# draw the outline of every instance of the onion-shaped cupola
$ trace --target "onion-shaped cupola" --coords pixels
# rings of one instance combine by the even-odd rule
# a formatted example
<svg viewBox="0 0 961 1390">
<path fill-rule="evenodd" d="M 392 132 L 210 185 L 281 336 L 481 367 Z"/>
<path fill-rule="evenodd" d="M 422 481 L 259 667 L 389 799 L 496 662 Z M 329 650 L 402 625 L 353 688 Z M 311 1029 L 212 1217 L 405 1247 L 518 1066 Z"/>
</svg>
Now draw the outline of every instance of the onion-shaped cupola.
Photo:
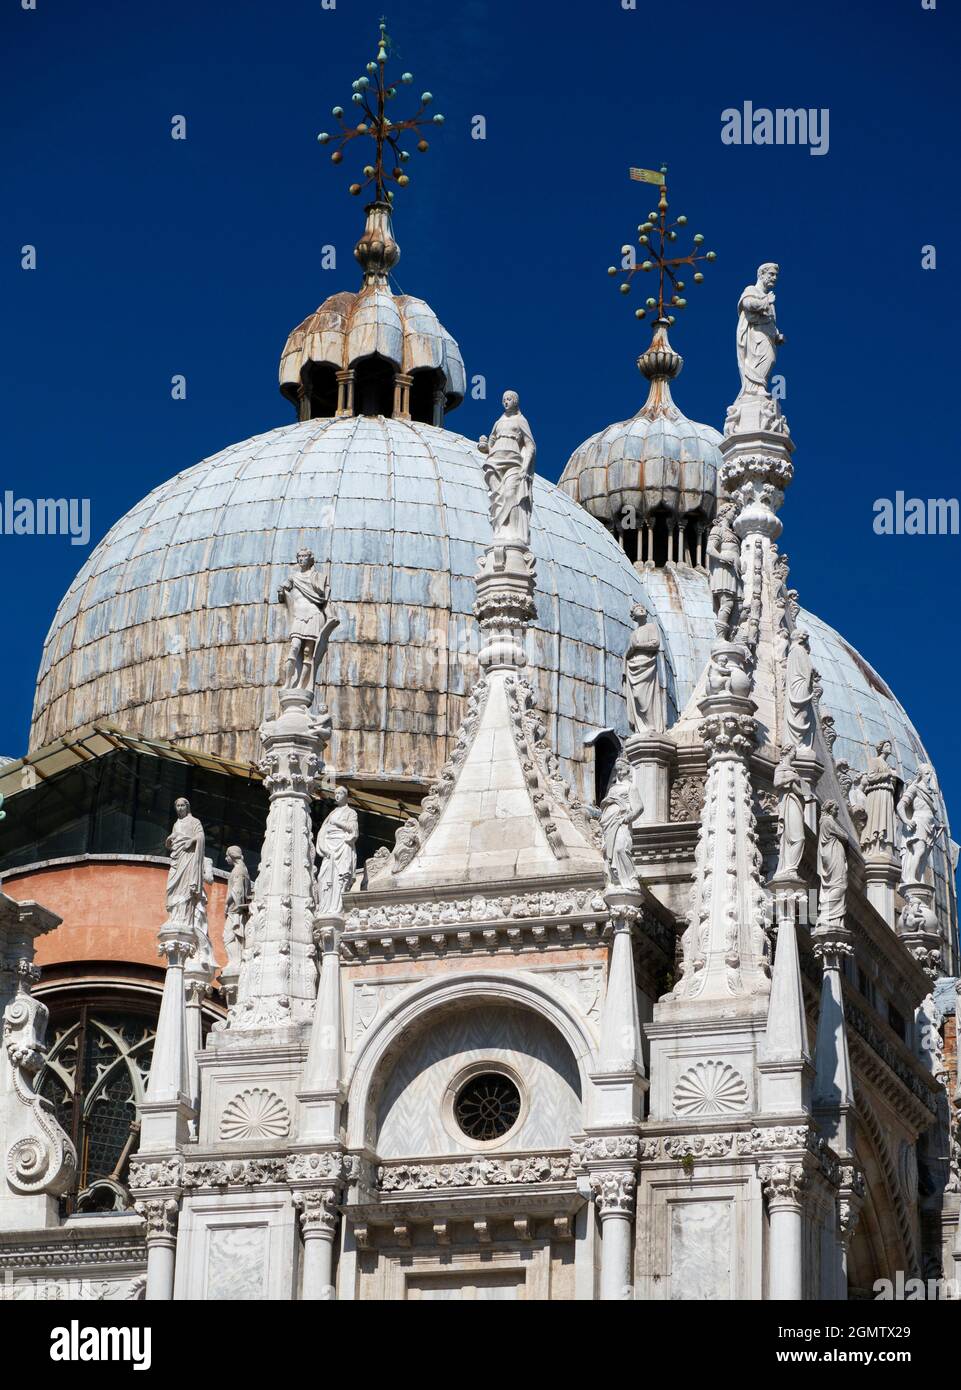
<svg viewBox="0 0 961 1390">
<path fill-rule="evenodd" d="M 638 358 L 638 367 L 649 384 L 647 400 L 635 416 L 597 432 L 575 450 L 561 475 L 560 487 L 612 531 L 633 562 L 660 567 L 672 563 L 704 567 L 707 535 L 715 510 L 721 434 L 712 427 L 689 420 L 673 401 L 670 385 L 682 370 L 683 358 L 672 348 L 667 332 L 675 321 L 675 311 L 686 307 L 684 273 L 691 266 L 695 285 L 704 281 L 699 263 L 714 259 L 714 252 L 702 252 L 703 236 L 694 235 L 694 249 L 686 256 L 673 255 L 673 243 L 688 220 L 683 216 L 668 222 L 666 187 L 663 171 L 631 170 L 632 176 L 661 186 L 659 206 L 637 230 L 643 258 L 638 262 L 633 246 L 623 247 L 621 273 L 613 266 L 608 274 L 623 273 L 621 292 L 629 292 L 634 274 L 658 272 L 658 289 L 636 313 L 637 318 L 654 317 L 653 334 L 649 348 Z"/>
<path fill-rule="evenodd" d="M 389 278 L 401 255 L 392 224 L 394 191 L 388 185 L 407 186 L 410 177 L 404 171 L 410 154 L 401 146 L 405 136 L 417 136 L 416 149 L 426 152 L 425 126 L 444 122 L 441 115 L 426 116 L 433 96 L 424 92 L 416 115 L 404 120 L 391 120 L 387 113 L 399 90 L 385 78 L 389 41 L 382 23 L 377 56 L 353 85 L 353 101 L 362 119 L 355 127 L 345 123 L 343 107 L 333 108 L 341 130 L 334 137 L 322 132 L 320 143 L 334 142 L 333 163 L 341 163 L 345 146 L 358 137 L 372 139 L 374 163 L 364 166 L 365 182 L 349 186 L 354 195 L 371 186 L 375 196 L 366 209 L 366 226 L 353 252 L 364 274 L 360 291 L 333 294 L 289 334 L 280 362 L 280 390 L 295 406 L 300 420 L 356 415 L 393 417 L 442 426 L 445 413 L 459 405 L 465 393 L 465 370 L 458 345 L 423 299 L 392 292 Z M 399 81 L 407 86 L 413 79 L 405 72 Z"/>
</svg>

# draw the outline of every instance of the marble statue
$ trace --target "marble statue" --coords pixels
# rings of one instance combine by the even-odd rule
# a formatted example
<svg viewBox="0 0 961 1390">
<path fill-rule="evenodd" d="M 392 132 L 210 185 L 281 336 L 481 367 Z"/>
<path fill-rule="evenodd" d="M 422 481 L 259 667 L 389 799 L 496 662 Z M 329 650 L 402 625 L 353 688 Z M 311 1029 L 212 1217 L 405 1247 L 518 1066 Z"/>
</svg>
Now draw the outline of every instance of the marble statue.
<svg viewBox="0 0 961 1390">
<path fill-rule="evenodd" d="M 245 944 L 247 925 L 249 918 L 252 893 L 250 876 L 240 846 L 232 845 L 226 851 L 226 858 L 230 869 L 228 879 L 225 912 L 224 944 L 228 955 L 227 971 L 234 975 L 240 968 L 242 951 Z"/>
<path fill-rule="evenodd" d="M 816 682 L 816 673 L 810 657 L 810 641 L 808 633 L 802 629 L 796 629 L 792 635 L 787 658 L 785 682 L 785 723 L 792 740 L 798 748 L 809 749 L 813 747 L 815 724 L 814 706 Z"/>
<path fill-rule="evenodd" d="M 752 679 L 744 664 L 747 654 L 744 648 L 731 647 L 711 652 L 706 678 L 706 692 L 709 696 L 727 694 L 740 698 L 749 698 L 752 690 Z M 739 649 L 744 655 L 739 658 L 737 654 Z"/>
<path fill-rule="evenodd" d="M 315 566 L 315 557 L 309 549 L 303 548 L 297 553 L 297 567 L 278 590 L 278 600 L 286 605 L 289 622 L 289 645 L 285 663 L 283 688 L 313 692 L 317 671 L 327 649 L 332 632 L 338 625 L 337 618 L 325 619 L 329 594 Z"/>
<path fill-rule="evenodd" d="M 176 821 L 165 843 L 170 855 L 171 863 L 166 886 L 166 908 L 169 921 L 194 928 L 199 907 L 205 896 L 204 873 L 205 845 L 205 833 L 200 821 L 191 814 L 189 802 L 183 797 L 175 802 Z"/>
<path fill-rule="evenodd" d="M 839 807 L 837 802 L 830 800 L 824 803 L 821 809 L 818 839 L 818 870 L 820 885 L 817 923 L 818 927 L 844 924 L 848 881 L 847 837 L 839 819 Z"/>
<path fill-rule="evenodd" d="M 943 832 L 939 811 L 939 791 L 933 767 L 928 763 L 919 763 L 914 779 L 905 789 L 896 809 L 902 828 L 902 842 L 901 855 L 902 867 L 901 880 L 904 885 L 924 884 L 931 852 Z"/>
<path fill-rule="evenodd" d="M 624 666 L 624 681 L 629 724 L 634 733 L 659 733 L 665 731 L 666 723 L 664 692 L 658 677 L 658 658 L 661 644 L 659 627 L 641 603 L 631 608 L 631 617 L 635 625 L 628 642 Z"/>
<path fill-rule="evenodd" d="M 625 758 L 617 758 L 610 785 L 600 807 L 600 824 L 604 842 L 604 849 L 612 881 L 617 886 L 626 889 L 637 889 L 638 881 L 632 854 L 632 831 L 643 811 L 643 804 L 634 783 L 630 766 Z"/>
<path fill-rule="evenodd" d="M 778 817 L 779 851 L 776 877 L 798 878 L 805 840 L 805 828 L 804 813 L 805 808 L 804 783 L 794 764 L 794 745 L 786 744 L 781 747 L 780 758 L 773 775 L 773 785 L 778 797 Z"/>
<path fill-rule="evenodd" d="M 768 391 L 768 380 L 775 363 L 777 347 L 785 340 L 776 325 L 774 288 L 780 267 L 773 263 L 765 263 L 758 268 L 756 284 L 746 288 L 740 298 L 738 306 L 739 313 L 736 340 L 742 395 L 766 395 Z"/>
<path fill-rule="evenodd" d="M 883 739 L 876 744 L 876 752 L 869 757 L 868 768 L 861 781 L 865 799 L 866 819 L 861 842 L 865 852 L 876 855 L 894 853 L 896 840 L 895 801 L 896 776 L 888 761 L 893 746 L 889 740 Z"/>
<path fill-rule="evenodd" d="M 316 849 L 319 862 L 316 883 L 316 913 L 320 917 L 338 915 L 342 909 L 344 893 L 349 889 L 356 869 L 356 844 L 359 833 L 358 815 L 348 804 L 347 789 L 341 786 L 336 789 L 334 800 L 335 804 L 321 826 L 316 839 Z"/>
<path fill-rule="evenodd" d="M 525 547 L 529 547 L 536 448 L 529 424 L 519 409 L 519 398 L 516 392 L 509 390 L 503 394 L 504 412 L 494 425 L 489 436 L 482 436 L 477 447 L 484 456 L 484 477 L 489 491 L 490 513 L 494 545 L 509 542 Z"/>
<path fill-rule="evenodd" d="M 716 633 L 719 639 L 725 640 L 729 638 L 733 622 L 735 606 L 741 593 L 740 544 L 732 524 L 736 509 L 732 503 L 720 505 L 708 536 L 706 547 L 710 587 L 715 616 Z"/>
</svg>

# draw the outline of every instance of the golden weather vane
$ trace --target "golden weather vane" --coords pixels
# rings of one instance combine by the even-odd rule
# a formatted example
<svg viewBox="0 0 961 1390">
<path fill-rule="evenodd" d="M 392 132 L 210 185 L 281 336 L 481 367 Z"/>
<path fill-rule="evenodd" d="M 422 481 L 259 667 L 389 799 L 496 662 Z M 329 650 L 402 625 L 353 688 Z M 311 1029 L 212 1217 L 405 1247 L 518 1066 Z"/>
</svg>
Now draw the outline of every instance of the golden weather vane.
<svg viewBox="0 0 961 1390">
<path fill-rule="evenodd" d="M 671 310 L 687 308 L 687 301 L 683 296 L 685 281 L 679 278 L 678 272 L 683 267 L 717 259 L 714 251 L 701 251 L 705 236 L 699 233 L 693 236 L 694 248 L 689 254 L 672 256 L 669 252 L 688 219 L 683 214 L 670 223 L 667 219 L 668 205 L 666 179 L 667 165 L 662 165 L 659 172 L 644 169 L 630 168 L 631 180 L 653 184 L 661 188 L 658 206 L 638 228 L 638 241 L 645 258 L 637 263 L 634 248 L 629 245 L 622 246 L 622 257 L 632 262 L 618 269 L 615 265 L 608 268 L 608 274 L 613 277 L 624 275 L 620 288 L 621 293 L 629 294 L 634 274 L 657 272 L 657 294 L 647 297 L 644 308 L 635 309 L 636 318 L 643 319 L 648 313 L 673 325 L 675 317 Z M 705 278 L 702 271 L 696 269 L 692 277 L 695 284 L 701 284 Z"/>
<path fill-rule="evenodd" d="M 330 158 L 335 165 L 342 162 L 344 149 L 353 139 L 366 137 L 374 141 L 375 161 L 363 167 L 364 181 L 349 185 L 350 194 L 357 195 L 373 183 L 375 202 L 393 202 L 393 191 L 386 187 L 390 181 L 403 188 L 411 181 L 403 169 L 411 155 L 400 144 L 402 136 L 409 132 L 420 136 L 416 145 L 417 151 L 426 152 L 429 145 L 422 132 L 427 125 L 443 125 L 444 117 L 440 114 L 424 115 L 434 99 L 429 91 L 422 94 L 419 108 L 411 118 L 393 121 L 386 114 L 387 105 L 398 96 L 398 87 L 387 82 L 386 67 L 392 42 L 386 32 L 386 21 L 381 19 L 377 58 L 367 63 L 365 74 L 353 82 L 352 103 L 357 107 L 362 118 L 356 126 L 346 124 L 343 107 L 335 106 L 332 113 L 342 127 L 339 134 L 320 133 L 316 139 L 322 144 L 337 142 Z M 412 73 L 404 72 L 399 80 L 404 86 L 413 83 Z"/>
</svg>

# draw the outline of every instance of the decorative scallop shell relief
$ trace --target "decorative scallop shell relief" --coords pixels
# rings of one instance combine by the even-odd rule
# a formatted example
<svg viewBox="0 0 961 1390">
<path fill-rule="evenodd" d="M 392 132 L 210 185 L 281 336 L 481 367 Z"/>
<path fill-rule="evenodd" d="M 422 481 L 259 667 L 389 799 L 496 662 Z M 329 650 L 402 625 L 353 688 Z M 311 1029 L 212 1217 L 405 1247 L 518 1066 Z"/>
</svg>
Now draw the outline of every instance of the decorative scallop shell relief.
<svg viewBox="0 0 961 1390">
<path fill-rule="evenodd" d="M 673 1092 L 673 1107 L 675 1115 L 690 1116 L 735 1113 L 746 1109 L 748 1101 L 748 1088 L 742 1075 L 731 1065 L 717 1061 L 697 1063 L 679 1079 Z"/>
<path fill-rule="evenodd" d="M 249 1139 L 261 1139 L 287 1136 L 290 1131 L 290 1118 L 288 1108 L 282 1099 L 274 1093 L 262 1088 L 254 1088 L 237 1095 L 225 1106 L 220 1123 L 220 1138 L 226 1140 Z"/>
</svg>

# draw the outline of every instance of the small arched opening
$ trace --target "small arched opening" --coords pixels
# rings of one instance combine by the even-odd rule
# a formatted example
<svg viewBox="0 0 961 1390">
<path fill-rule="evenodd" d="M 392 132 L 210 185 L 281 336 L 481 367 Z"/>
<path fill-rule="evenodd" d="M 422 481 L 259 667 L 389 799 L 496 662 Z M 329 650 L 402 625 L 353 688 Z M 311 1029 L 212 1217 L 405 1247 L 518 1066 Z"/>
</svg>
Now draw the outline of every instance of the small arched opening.
<svg viewBox="0 0 961 1390">
<path fill-rule="evenodd" d="M 411 372 L 410 403 L 410 415 L 412 420 L 427 424 L 442 425 L 444 407 L 443 396 L 445 382 L 443 373 L 439 369 L 425 368 Z"/>
<path fill-rule="evenodd" d="M 354 384 L 354 415 L 392 417 L 394 400 L 394 381 L 395 369 L 392 363 L 378 354 L 373 354 L 368 357 L 361 359 L 354 364 L 355 375 Z"/>
<path fill-rule="evenodd" d="M 303 408 L 300 413 L 300 419 L 330 418 L 336 414 L 338 391 L 335 366 L 327 363 L 310 362 L 305 364 L 301 376 L 303 395 Z"/>
</svg>

